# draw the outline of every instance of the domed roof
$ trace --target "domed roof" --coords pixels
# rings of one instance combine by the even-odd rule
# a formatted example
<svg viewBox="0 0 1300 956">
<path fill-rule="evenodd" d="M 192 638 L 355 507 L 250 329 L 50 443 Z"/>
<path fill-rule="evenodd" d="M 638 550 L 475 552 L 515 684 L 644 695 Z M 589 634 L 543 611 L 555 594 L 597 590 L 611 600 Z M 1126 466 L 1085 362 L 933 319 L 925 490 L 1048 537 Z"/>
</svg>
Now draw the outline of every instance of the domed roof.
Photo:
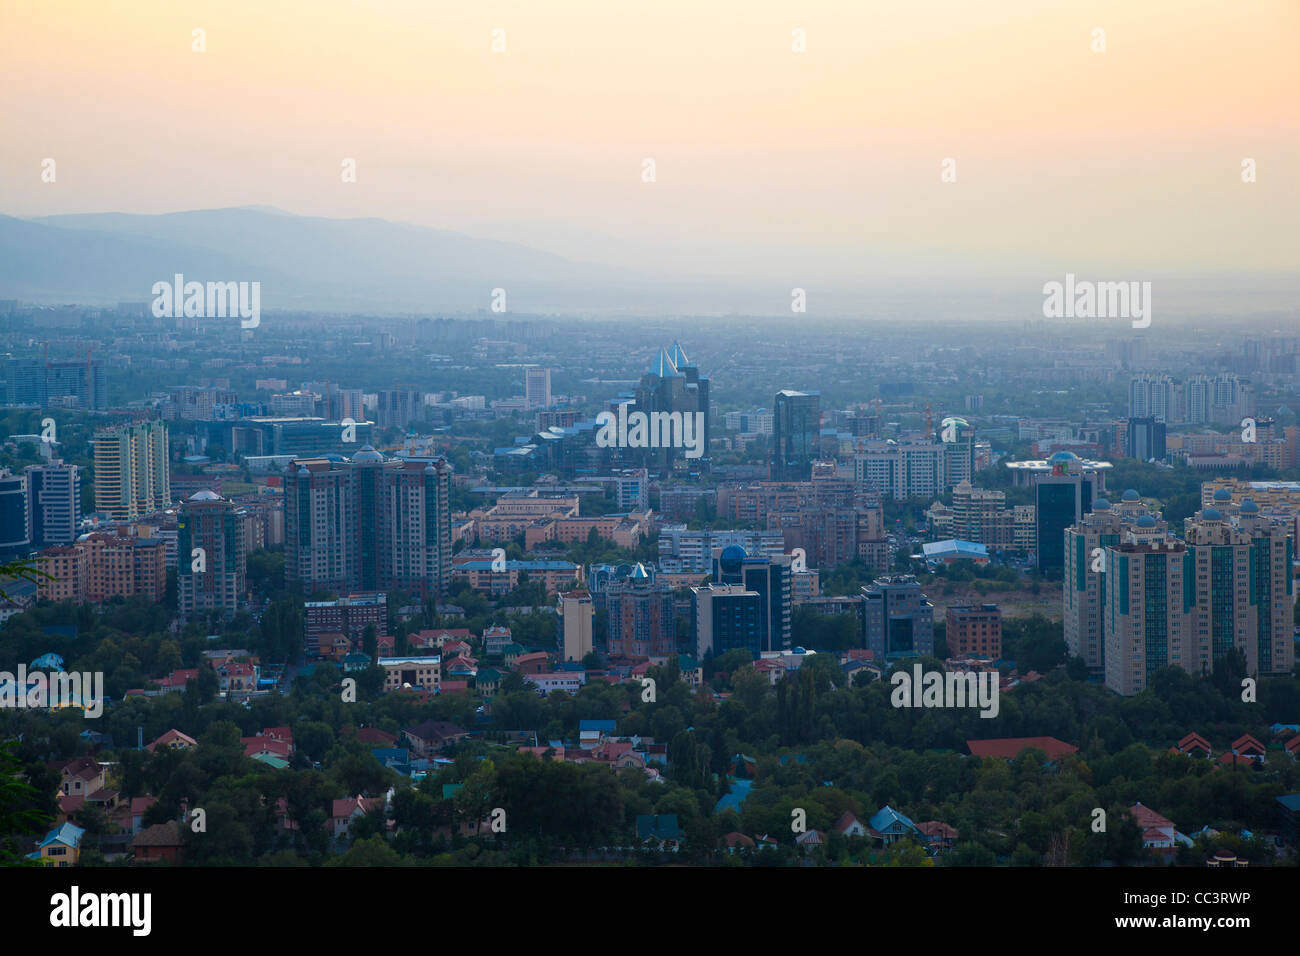
<svg viewBox="0 0 1300 956">
<path fill-rule="evenodd" d="M 1059 451 L 1048 458 L 1049 463 L 1067 463 L 1080 460 L 1076 454 L 1068 451 Z"/>
<path fill-rule="evenodd" d="M 1122 501 L 1129 502 L 1136 502 L 1140 500 L 1140 494 L 1134 489 L 1126 489 L 1122 495 Z"/>
<path fill-rule="evenodd" d="M 1252 499 L 1246 498 L 1241 502 L 1239 510 L 1241 514 L 1257 514 L 1259 510 L 1258 506 L 1254 503 Z"/>
<path fill-rule="evenodd" d="M 212 491 L 207 489 L 203 489 L 194 493 L 188 500 L 193 501 L 208 501 L 221 500 L 221 496 Z"/>
<path fill-rule="evenodd" d="M 303 478 L 310 477 L 310 472 L 308 468 L 304 465 L 299 468 L 297 475 L 298 477 Z"/>
<path fill-rule="evenodd" d="M 1219 510 L 1212 508 L 1206 508 L 1201 515 L 1202 519 L 1208 521 L 1215 521 L 1222 520 L 1222 515 Z"/>
<path fill-rule="evenodd" d="M 352 460 L 354 463 L 359 462 L 383 462 L 383 456 L 379 453 L 370 445 L 366 444 L 353 456 Z"/>
<path fill-rule="evenodd" d="M 1150 514 L 1140 516 L 1136 523 L 1137 527 L 1142 528 L 1154 528 L 1156 525 L 1156 521 Z"/>
<path fill-rule="evenodd" d="M 1213 494 L 1213 500 L 1218 501 L 1231 501 L 1231 493 L 1225 488 L 1218 488 Z"/>
<path fill-rule="evenodd" d="M 723 549 L 719 557 L 719 563 L 723 573 L 733 573 L 739 570 L 747 556 L 744 548 L 737 545 L 731 545 Z"/>
<path fill-rule="evenodd" d="M 1100 498 L 1093 502 L 1092 509 L 1094 511 L 1102 511 L 1109 510 L 1111 507 L 1110 502 L 1104 498 Z"/>
</svg>

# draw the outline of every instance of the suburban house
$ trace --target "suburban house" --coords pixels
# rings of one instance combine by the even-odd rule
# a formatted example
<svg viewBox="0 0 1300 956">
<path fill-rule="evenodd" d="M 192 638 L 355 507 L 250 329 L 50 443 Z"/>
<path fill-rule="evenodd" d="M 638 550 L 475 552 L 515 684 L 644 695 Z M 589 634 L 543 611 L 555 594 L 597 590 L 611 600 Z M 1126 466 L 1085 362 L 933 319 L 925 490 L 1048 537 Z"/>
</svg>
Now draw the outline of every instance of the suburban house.
<svg viewBox="0 0 1300 956">
<path fill-rule="evenodd" d="M 869 820 L 869 827 L 874 831 L 871 835 L 887 846 L 907 836 L 919 837 L 920 834 L 916 826 L 910 819 L 887 805 Z"/>
<path fill-rule="evenodd" d="M 27 855 L 27 859 L 37 861 L 46 866 L 66 867 L 78 864 L 81 842 L 86 830 L 73 824 L 65 822 L 47 833 L 43 839 L 38 843 L 35 851 Z"/>
<path fill-rule="evenodd" d="M 179 862 L 183 849 L 183 828 L 178 821 L 168 821 L 146 828 L 137 834 L 131 844 L 136 863 L 164 862 L 169 863 Z"/>
<path fill-rule="evenodd" d="M 1250 734 L 1245 734 L 1232 742 L 1230 749 L 1231 754 L 1262 764 L 1266 753 L 1264 745 Z"/>
<path fill-rule="evenodd" d="M 928 847 L 937 850 L 950 849 L 956 844 L 959 834 L 958 829 L 939 821 L 928 821 L 917 824 L 917 828 Z"/>
<path fill-rule="evenodd" d="M 68 762 L 59 769 L 61 773 L 60 791 L 70 796 L 85 798 L 103 789 L 106 785 L 106 772 L 93 758 L 81 757 Z"/>
<path fill-rule="evenodd" d="M 151 753 L 159 747 L 168 747 L 174 749 L 189 749 L 198 746 L 195 739 L 177 730 L 173 729 L 168 731 L 146 746 L 146 750 Z"/>
<path fill-rule="evenodd" d="M 454 724 L 444 721 L 427 720 L 403 731 L 403 735 L 409 743 L 413 752 L 418 756 L 427 757 L 440 753 L 447 746 L 470 736 L 470 732 Z"/>
<path fill-rule="evenodd" d="M 845 811 L 836 822 L 833 829 L 837 833 L 847 838 L 864 837 L 868 835 L 867 827 L 850 811 Z"/>
<path fill-rule="evenodd" d="M 1155 811 L 1139 802 L 1128 810 L 1134 820 L 1142 830 L 1143 848 L 1161 851 L 1174 851 L 1178 842 L 1191 846 L 1192 841 L 1178 832 L 1174 823 Z"/>
<path fill-rule="evenodd" d="M 1205 758 L 1212 756 L 1210 743 L 1198 733 L 1192 732 L 1184 736 L 1170 752 Z"/>
<path fill-rule="evenodd" d="M 815 829 L 812 829 L 798 835 L 795 839 L 795 844 L 807 851 L 822 846 L 826 842 L 822 832 Z"/>
<path fill-rule="evenodd" d="M 390 748 L 394 746 L 397 740 L 396 736 L 374 727 L 345 728 L 342 733 L 349 736 L 353 736 L 356 740 L 373 748 Z"/>
<path fill-rule="evenodd" d="M 637 840 L 640 845 L 660 849 L 675 849 L 681 839 L 681 835 L 676 814 L 663 814 L 661 815 L 638 815 L 636 819 L 636 828 Z"/>
<path fill-rule="evenodd" d="M 384 803 L 381 798 L 368 798 L 359 795 L 355 797 L 332 800 L 331 820 L 327 822 L 333 839 L 347 839 L 352 821 L 369 813 L 383 809 Z"/>
<path fill-rule="evenodd" d="M 257 668 L 249 662 L 229 660 L 215 668 L 219 679 L 219 690 L 224 695 L 249 693 L 257 689 Z"/>
<path fill-rule="evenodd" d="M 733 831 L 720 838 L 719 842 L 720 846 L 725 846 L 728 852 L 733 854 L 739 849 L 751 849 L 755 848 L 755 841 L 751 838 L 741 833 Z"/>
<path fill-rule="evenodd" d="M 483 667 L 478 670 L 475 677 L 475 688 L 481 696 L 489 698 L 495 695 L 499 690 L 502 678 L 501 672 L 494 667 Z"/>
</svg>

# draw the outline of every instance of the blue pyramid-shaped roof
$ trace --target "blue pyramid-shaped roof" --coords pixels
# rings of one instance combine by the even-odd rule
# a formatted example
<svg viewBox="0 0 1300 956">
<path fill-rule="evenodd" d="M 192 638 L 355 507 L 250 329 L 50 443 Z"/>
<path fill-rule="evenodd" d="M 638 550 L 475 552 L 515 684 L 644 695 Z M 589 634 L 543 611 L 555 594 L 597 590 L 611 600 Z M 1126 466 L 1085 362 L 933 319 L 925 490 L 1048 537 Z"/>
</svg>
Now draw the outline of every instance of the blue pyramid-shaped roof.
<svg viewBox="0 0 1300 956">
<path fill-rule="evenodd" d="M 669 355 L 671 361 L 677 369 L 693 366 L 693 364 L 685 354 L 678 341 L 674 340 L 671 351 Z"/>
<path fill-rule="evenodd" d="M 661 349 L 658 355 L 648 369 L 648 373 L 663 378 L 676 377 L 681 375 L 673 361 L 669 356 L 666 350 Z"/>
</svg>

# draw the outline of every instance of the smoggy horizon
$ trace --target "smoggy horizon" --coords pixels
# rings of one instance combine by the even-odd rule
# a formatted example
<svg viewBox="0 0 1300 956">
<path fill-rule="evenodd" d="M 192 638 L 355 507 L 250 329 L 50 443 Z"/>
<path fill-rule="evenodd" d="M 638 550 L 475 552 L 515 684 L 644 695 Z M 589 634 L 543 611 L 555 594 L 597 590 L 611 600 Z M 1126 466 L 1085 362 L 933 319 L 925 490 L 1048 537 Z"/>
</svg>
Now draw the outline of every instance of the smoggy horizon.
<svg viewBox="0 0 1300 956">
<path fill-rule="evenodd" d="M 19 217 L 111 211 L 142 214 L 253 205 L 330 218 L 372 217 L 519 243 L 572 259 L 636 272 L 744 282 L 780 273 L 828 283 L 900 278 L 1087 274 L 1104 279 L 1148 279 L 1153 275 L 1290 273 L 1296 269 L 1297 65 L 1287 52 L 1300 24 L 1300 9 L 1282 0 L 1241 3 L 1064 4 L 1050 11 L 1022 1 L 977 11 L 949 1 L 903 11 L 836 3 L 715 3 L 703 11 L 679 0 L 633 11 L 577 2 L 555 12 L 508 0 L 481 11 L 433 10 L 419 2 L 309 4 L 292 0 L 267 11 L 246 0 L 186 5 L 143 0 L 122 11 L 18 0 L 0 12 L 0 49 L 12 80 L 0 93 L 9 135 L 0 170 L 8 186 L 2 212 Z M 42 176 L 48 159 L 57 165 L 53 182 Z"/>
</svg>

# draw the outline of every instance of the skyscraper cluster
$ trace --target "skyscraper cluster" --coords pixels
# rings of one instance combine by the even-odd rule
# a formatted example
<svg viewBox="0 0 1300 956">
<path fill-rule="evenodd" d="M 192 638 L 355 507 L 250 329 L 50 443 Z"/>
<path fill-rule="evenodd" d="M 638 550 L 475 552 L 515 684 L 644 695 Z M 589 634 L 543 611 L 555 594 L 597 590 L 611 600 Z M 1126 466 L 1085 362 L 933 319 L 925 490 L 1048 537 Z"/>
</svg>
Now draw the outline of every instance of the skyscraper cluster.
<svg viewBox="0 0 1300 956">
<path fill-rule="evenodd" d="M 1228 655 L 1239 650 L 1249 675 L 1263 676 L 1289 673 L 1294 665 L 1293 623 L 1294 585 L 1290 570 L 1295 550 L 1293 527 L 1286 521 L 1262 515 L 1250 498 L 1234 504 L 1227 489 L 1218 489 L 1213 503 L 1185 521 L 1184 538 L 1174 537 L 1166 523 L 1143 506 L 1136 491 L 1126 491 L 1118 507 L 1098 499 L 1089 514 L 1064 533 L 1066 565 L 1064 597 L 1065 636 L 1069 653 L 1080 656 L 1113 691 L 1129 696 L 1145 688 L 1155 670 L 1174 665 L 1194 674 L 1207 674 Z"/>
</svg>

